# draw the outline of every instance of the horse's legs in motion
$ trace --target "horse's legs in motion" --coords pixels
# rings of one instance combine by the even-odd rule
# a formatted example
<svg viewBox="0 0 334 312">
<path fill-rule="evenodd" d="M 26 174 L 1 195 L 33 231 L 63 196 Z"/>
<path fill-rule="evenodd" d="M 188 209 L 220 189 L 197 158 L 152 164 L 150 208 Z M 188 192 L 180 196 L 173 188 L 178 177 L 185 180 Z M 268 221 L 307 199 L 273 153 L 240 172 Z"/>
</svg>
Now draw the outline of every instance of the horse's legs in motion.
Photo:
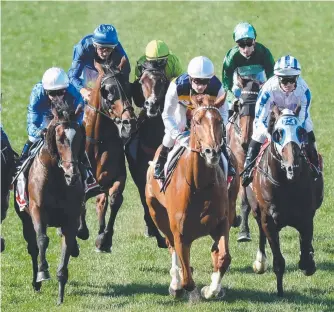
<svg viewBox="0 0 334 312">
<path fill-rule="evenodd" d="M 32 285 L 35 291 L 39 291 L 42 285 L 41 280 L 37 282 L 38 262 L 38 258 L 39 250 L 37 244 L 36 235 L 31 218 L 26 212 L 20 212 L 20 217 L 22 221 L 24 239 L 26 240 L 27 244 L 27 250 L 31 257 L 33 270 L 33 274 Z"/>
<path fill-rule="evenodd" d="M 89 230 L 86 223 L 86 202 L 84 201 L 83 200 L 82 207 L 80 218 L 79 229 L 78 227 L 77 237 L 83 240 L 87 240 L 89 237 Z"/>
<path fill-rule="evenodd" d="M 149 230 L 155 237 L 159 248 L 167 248 L 166 242 L 165 239 L 160 233 L 158 229 L 154 223 L 150 215 L 148 206 L 146 202 L 145 189 L 145 183 L 143 186 L 139 185 L 138 184 L 138 189 L 140 196 L 141 201 L 144 209 L 144 219 L 148 228 L 148 232 Z"/>
<path fill-rule="evenodd" d="M 303 272 L 306 276 L 310 276 L 314 274 L 316 270 L 316 267 L 314 259 L 314 250 L 312 245 L 313 231 L 313 218 L 310 218 L 310 222 L 307 222 L 310 224 L 303 224 L 303 227 L 299 228 L 298 230 L 300 234 L 300 249 L 301 253 L 300 254 L 299 269 L 303 271 Z"/>
<path fill-rule="evenodd" d="M 114 230 L 113 229 L 115 221 L 118 211 L 121 206 L 123 201 L 123 197 L 122 193 L 124 189 L 124 185 L 123 181 L 116 181 L 113 185 L 109 190 L 110 210 L 110 215 L 109 220 L 107 226 L 104 230 L 104 232 L 99 235 L 96 241 L 96 247 L 101 251 L 107 252 L 111 252 L 112 242 L 112 238 Z"/>
<path fill-rule="evenodd" d="M 104 238 L 104 233 L 106 226 L 105 218 L 107 210 L 108 204 L 108 199 L 107 194 L 101 194 L 96 197 L 96 210 L 98 217 L 99 224 L 98 237 L 96 240 L 96 246 L 98 251 L 107 251 L 101 249 L 101 245 Z"/>
<path fill-rule="evenodd" d="M 37 239 L 37 245 L 39 250 L 40 262 L 38 268 L 37 278 L 36 282 L 41 282 L 45 280 L 49 280 L 50 279 L 50 275 L 48 269 L 48 264 L 46 258 L 46 251 L 48 247 L 49 242 L 49 238 L 46 234 L 46 224 L 41 220 L 41 216 L 39 212 L 41 208 L 37 207 L 33 202 L 32 205 L 34 205 L 30 208 L 34 227 L 36 233 Z"/>
<path fill-rule="evenodd" d="M 261 215 L 259 210 L 256 216 L 256 220 L 258 225 L 259 233 L 259 248 L 257 252 L 256 259 L 253 264 L 253 268 L 254 272 L 258 274 L 262 274 L 266 272 L 268 267 L 267 259 L 265 251 L 266 241 L 266 237 L 261 224 Z"/>
<path fill-rule="evenodd" d="M 211 276 L 211 284 L 208 286 L 204 286 L 201 291 L 201 294 L 204 298 L 209 299 L 215 297 L 220 296 L 221 288 L 221 283 L 222 279 L 228 268 L 231 262 L 231 257 L 229 251 L 229 221 L 225 218 L 217 227 L 217 228 L 211 235 L 215 242 L 214 243 L 211 250 L 211 254 L 213 265 L 213 269 L 214 271 Z"/>
<path fill-rule="evenodd" d="M 279 233 L 272 217 L 270 216 L 262 216 L 261 223 L 262 223 L 262 227 L 265 233 L 270 245 L 273 255 L 273 269 L 276 275 L 277 283 L 277 295 L 281 297 L 283 296 L 283 276 L 285 269 L 285 260 L 281 252 L 280 247 L 279 237 Z"/>
<path fill-rule="evenodd" d="M 250 211 L 251 208 L 248 202 L 246 193 L 246 189 L 245 187 L 241 187 L 240 189 L 241 205 L 240 209 L 241 213 L 241 219 L 242 219 L 240 227 L 239 235 L 237 241 L 240 242 L 246 242 L 251 241 L 251 239 L 248 222 L 248 218 Z"/>
<path fill-rule="evenodd" d="M 62 231 L 63 235 L 62 239 L 62 243 L 61 260 L 57 270 L 57 277 L 59 285 L 58 298 L 57 305 L 61 304 L 64 299 L 64 294 L 65 286 L 67 282 L 68 278 L 68 264 L 71 252 L 76 244 L 76 235 L 79 222 L 72 221 L 74 222 L 70 222 L 65 226 L 62 227 Z"/>
</svg>

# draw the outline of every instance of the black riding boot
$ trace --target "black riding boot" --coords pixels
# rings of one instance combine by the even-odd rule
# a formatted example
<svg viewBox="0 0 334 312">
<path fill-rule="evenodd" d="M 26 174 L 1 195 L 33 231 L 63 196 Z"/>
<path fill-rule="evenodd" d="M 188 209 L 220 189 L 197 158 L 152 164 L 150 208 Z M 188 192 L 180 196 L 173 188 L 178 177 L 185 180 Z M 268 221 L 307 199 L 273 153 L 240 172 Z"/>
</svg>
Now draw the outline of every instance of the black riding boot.
<svg viewBox="0 0 334 312">
<path fill-rule="evenodd" d="M 247 186 L 252 182 L 253 178 L 252 174 L 252 170 L 255 164 L 255 160 L 259 153 L 262 144 L 261 143 L 254 140 L 251 140 L 248 149 L 244 166 L 244 168 L 247 168 L 244 172 L 242 176 L 242 186 L 246 187 Z"/>
<path fill-rule="evenodd" d="M 234 167 L 231 162 L 228 152 L 227 153 L 226 143 L 224 143 L 221 148 L 222 148 L 222 152 L 227 160 L 228 164 L 228 171 L 227 175 L 230 176 L 235 176 L 236 174 L 235 168 Z"/>
<path fill-rule="evenodd" d="M 318 153 L 316 148 L 314 132 L 312 131 L 308 133 L 308 142 L 306 150 L 307 154 L 308 157 L 311 163 L 314 167 L 313 170 L 316 176 L 317 177 L 320 171 L 319 160 L 319 158 Z"/>
<path fill-rule="evenodd" d="M 157 161 L 156 164 L 154 172 L 154 177 L 155 179 L 159 179 L 163 177 L 163 174 L 164 166 L 167 160 L 167 156 L 169 151 L 169 148 L 162 145 L 162 149 L 161 150 Z"/>
<path fill-rule="evenodd" d="M 28 139 L 24 146 L 19 159 L 19 163 L 21 164 L 28 158 L 29 154 L 30 147 L 32 146 L 33 142 L 32 142 L 29 140 Z"/>
</svg>

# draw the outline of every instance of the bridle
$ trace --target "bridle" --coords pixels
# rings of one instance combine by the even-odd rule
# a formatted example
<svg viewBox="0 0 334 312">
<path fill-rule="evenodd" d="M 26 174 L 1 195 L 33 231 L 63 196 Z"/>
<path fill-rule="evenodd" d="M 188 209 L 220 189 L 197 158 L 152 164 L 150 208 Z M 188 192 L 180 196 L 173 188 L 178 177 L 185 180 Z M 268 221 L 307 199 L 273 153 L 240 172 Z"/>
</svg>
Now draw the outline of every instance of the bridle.
<svg viewBox="0 0 334 312">
<path fill-rule="evenodd" d="M 208 106 L 201 106 L 195 109 L 193 113 L 192 119 L 191 121 L 193 129 L 194 129 L 193 132 L 196 139 L 196 145 L 199 147 L 189 147 L 189 149 L 193 152 L 199 153 L 201 157 L 205 158 L 205 153 L 203 152 L 203 148 L 201 142 L 200 138 L 199 140 L 196 134 L 196 124 L 195 119 L 194 119 L 197 113 L 203 110 L 213 110 L 218 112 L 220 116 L 220 112 L 218 108 L 214 106 L 209 106 L 211 105 Z M 221 144 L 215 148 L 218 155 L 219 152 L 220 153 L 222 144 Z M 222 140 L 223 142 L 223 137 Z"/>
</svg>

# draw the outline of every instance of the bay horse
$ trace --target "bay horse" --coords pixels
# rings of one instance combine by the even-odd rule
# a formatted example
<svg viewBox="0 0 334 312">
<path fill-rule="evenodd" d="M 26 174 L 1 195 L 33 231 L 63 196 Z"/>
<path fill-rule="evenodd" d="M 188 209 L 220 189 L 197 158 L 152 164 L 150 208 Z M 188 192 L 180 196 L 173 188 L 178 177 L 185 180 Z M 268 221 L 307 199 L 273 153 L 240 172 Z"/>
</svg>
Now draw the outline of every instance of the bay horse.
<svg viewBox="0 0 334 312">
<path fill-rule="evenodd" d="M 97 69 L 99 74 L 89 102 L 85 107 L 84 122 L 86 133 L 86 151 L 92 167 L 93 172 L 100 187 L 100 189 L 89 191 L 86 195 L 86 200 L 92 197 L 96 196 L 96 210 L 98 215 L 99 227 L 98 236 L 95 243 L 98 252 L 111 252 L 114 223 L 119 209 L 123 201 L 123 195 L 126 179 L 126 169 L 124 151 L 124 145 L 130 138 L 136 127 L 137 120 L 130 102 L 131 98 L 126 87 L 122 74 L 118 71 L 110 67 L 95 63 Z M 80 226 L 78 232 L 78 237 L 82 239 L 88 239 L 89 233 L 85 218 L 86 210 L 84 210 L 80 222 Z M 108 205 L 108 201 L 110 204 L 110 216 L 107 225 L 105 219 Z"/>
<path fill-rule="evenodd" d="M 13 150 L 6 134 L 1 126 L 1 224 L 6 217 L 9 205 L 10 189 L 13 173 L 14 175 L 16 159 L 18 158 L 17 153 Z M 3 252 L 5 248 L 5 241 L 1 236 L 1 252 Z"/>
<path fill-rule="evenodd" d="M 312 245 L 313 233 L 313 220 L 317 209 L 321 204 L 322 199 L 319 200 L 319 185 L 322 187 L 322 176 L 318 178 L 321 182 L 315 182 L 303 145 L 307 139 L 307 132 L 302 128 L 298 116 L 298 110 L 294 112 L 285 109 L 281 113 L 274 105 L 268 128 L 271 138 L 269 145 L 264 150 L 261 159 L 257 165 L 253 182 L 253 193 L 248 186 L 247 195 L 255 213 L 260 233 L 259 248 L 253 268 L 256 273 L 264 273 L 267 268 L 267 262 L 265 250 L 266 239 L 268 240 L 273 254 L 273 269 L 276 275 L 278 296 L 283 296 L 283 276 L 285 269 L 285 261 L 280 249 L 279 233 L 282 228 L 290 226 L 296 229 L 300 236 L 300 252 L 299 269 L 307 276 L 313 275 L 316 270 L 314 258 L 314 250 Z"/>
<path fill-rule="evenodd" d="M 191 101 L 194 108 L 192 116 L 189 145 L 180 157 L 172 177 L 165 191 L 161 192 L 159 181 L 153 178 L 154 164 L 149 167 L 147 174 L 146 199 L 152 218 L 159 229 L 165 234 L 168 247 L 172 256 L 172 266 L 170 272 L 172 279 L 169 289 L 170 294 L 175 297 L 181 297 L 185 290 L 190 292 L 190 299 L 197 300 L 198 292 L 192 276 L 192 270 L 190 266 L 190 250 L 192 242 L 199 237 L 210 235 L 214 241 L 211 251 L 214 272 L 211 277 L 211 284 L 202 288 L 201 295 L 207 299 L 219 296 L 221 291 L 221 281 L 230 264 L 231 260 L 229 249 L 229 233 L 230 225 L 235 216 L 230 216 L 227 183 L 225 176 L 219 165 L 219 160 L 221 156 L 221 145 L 223 141 L 223 121 L 218 109 L 208 95 L 191 95 Z M 159 153 L 159 148 L 155 155 L 154 160 L 156 161 Z"/>
<path fill-rule="evenodd" d="M 162 142 L 165 127 L 161 115 L 163 109 L 165 96 L 169 83 L 168 79 L 162 71 L 152 69 L 143 71 L 140 81 L 143 93 L 143 103 L 134 103 L 138 106 L 143 107 L 139 115 L 138 120 L 137 132 L 130 143 L 126 148 L 126 154 L 131 175 L 137 187 L 144 210 L 144 218 L 146 225 L 146 231 L 145 235 L 155 237 L 159 248 L 167 248 L 165 240 L 161 235 L 151 218 L 148 207 L 146 203 L 145 191 L 147 170 L 149 166 L 149 161 L 153 160 L 155 152 Z"/>
<path fill-rule="evenodd" d="M 247 79 L 243 79 L 238 75 L 238 82 L 241 88 L 241 95 L 239 99 L 239 106 L 233 115 L 229 120 L 229 124 L 227 126 L 227 137 L 229 146 L 237 160 L 237 165 L 240 173 L 244 170 L 244 166 L 245 158 L 253 131 L 253 123 L 255 116 L 255 106 L 259 91 L 259 84 L 255 81 Z M 246 188 L 240 185 L 239 196 L 241 203 L 240 209 L 241 213 L 241 222 L 240 229 L 237 240 L 239 242 L 247 242 L 251 240 L 251 238 L 248 223 L 248 218 L 251 208 L 248 202 L 246 194 Z"/>
<path fill-rule="evenodd" d="M 79 219 L 84 199 L 84 187 L 79 168 L 78 156 L 84 152 L 84 135 L 80 126 L 76 121 L 76 116 L 70 105 L 62 100 L 52 104 L 52 110 L 53 118 L 48 127 L 43 145 L 33 161 L 28 173 L 28 189 L 29 207 L 22 211 L 14 200 L 15 209 L 23 224 L 23 235 L 28 245 L 27 248 L 32 260 L 33 270 L 33 276 L 32 285 L 35 291 L 39 291 L 41 287 L 41 282 L 50 279 L 46 254 L 49 242 L 47 234 L 47 227 L 60 227 L 63 235 L 62 239 L 61 260 L 57 272 L 57 278 L 59 283 L 58 304 L 63 303 L 65 286 L 68 279 L 68 264 L 70 256 L 78 256 L 76 237 L 79 224 Z M 16 190 L 17 181 L 13 184 Z"/>
</svg>

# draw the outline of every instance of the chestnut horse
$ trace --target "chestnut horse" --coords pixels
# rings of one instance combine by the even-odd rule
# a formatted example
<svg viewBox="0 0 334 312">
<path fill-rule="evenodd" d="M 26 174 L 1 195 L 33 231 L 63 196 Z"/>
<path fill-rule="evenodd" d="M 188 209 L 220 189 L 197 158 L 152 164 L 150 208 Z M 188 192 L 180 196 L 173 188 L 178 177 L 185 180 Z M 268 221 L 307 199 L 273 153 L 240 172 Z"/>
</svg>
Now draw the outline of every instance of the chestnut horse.
<svg viewBox="0 0 334 312">
<path fill-rule="evenodd" d="M 229 119 L 229 123 L 227 126 L 227 133 L 228 143 L 237 160 L 239 172 L 242 172 L 244 168 L 245 157 L 253 131 L 253 123 L 255 116 L 255 107 L 256 101 L 259 91 L 259 85 L 256 81 L 242 79 L 239 77 L 238 82 L 242 88 L 241 95 L 239 99 L 239 106 L 233 116 Z M 246 194 L 246 188 L 240 185 L 239 197 L 241 201 L 241 205 L 240 209 L 241 213 L 241 222 L 239 235 L 237 240 L 240 242 L 246 242 L 251 240 L 248 223 L 248 218 L 251 208 L 248 202 Z"/>
<path fill-rule="evenodd" d="M 99 227 L 98 236 L 95 243 L 97 251 L 106 252 L 111 252 L 114 223 L 119 209 L 123 201 L 123 194 L 126 178 L 126 171 L 124 151 L 124 142 L 129 140 L 136 127 L 137 120 L 129 100 L 131 99 L 126 88 L 126 84 L 123 80 L 122 74 L 107 66 L 103 68 L 100 64 L 95 63 L 99 75 L 91 95 L 91 99 L 85 108 L 84 121 L 86 132 L 86 151 L 92 166 L 93 172 L 101 188 L 90 191 L 86 195 L 86 200 L 97 195 L 96 202 L 96 207 L 99 223 Z M 86 209 L 81 217 L 81 221 L 78 233 L 78 237 L 82 239 L 88 239 L 89 233 L 85 219 Z M 109 200 L 110 204 L 110 216 L 107 225 L 105 219 Z"/>
<path fill-rule="evenodd" d="M 13 150 L 6 134 L 1 127 L 1 224 L 6 217 L 6 216 L 9 205 L 10 187 L 12 179 L 15 169 L 15 162 L 18 156 Z M 5 241 L 1 236 L 1 253 L 5 248 Z"/>
<path fill-rule="evenodd" d="M 208 95 L 195 95 L 190 97 L 194 108 L 192 116 L 189 147 L 187 147 L 181 156 L 165 192 L 161 192 L 159 181 L 153 178 L 154 165 L 150 166 L 147 173 L 146 198 L 152 218 L 160 230 L 165 234 L 168 247 L 172 255 L 172 267 L 170 271 L 172 278 L 169 290 L 171 295 L 178 297 L 182 295 L 185 290 L 190 292 L 191 298 L 196 299 L 198 294 L 192 275 L 190 264 L 190 250 L 192 242 L 199 237 L 210 235 L 214 241 L 212 248 L 212 256 L 214 271 L 211 277 L 212 281 L 210 286 L 205 286 L 201 292 L 202 296 L 208 299 L 219 295 L 221 290 L 221 281 L 231 262 L 231 257 L 229 251 L 229 233 L 230 225 L 236 214 L 231 217 L 229 209 L 229 200 L 225 175 L 218 164 L 221 156 L 221 145 L 223 141 L 223 120 L 217 107 L 209 99 Z M 157 152 L 154 159 L 156 161 L 158 156 Z"/>
<path fill-rule="evenodd" d="M 321 204 L 322 200 L 319 196 L 322 192 L 323 181 L 321 176 L 315 182 L 303 145 L 307 139 L 307 133 L 301 126 L 299 119 L 292 111 L 284 109 L 281 114 L 274 105 L 268 130 L 271 135 L 271 142 L 264 151 L 261 159 L 257 166 L 253 181 L 253 194 L 248 186 L 247 195 L 252 208 L 255 213 L 260 233 L 259 248 L 253 268 L 256 273 L 264 273 L 267 268 L 267 263 L 265 249 L 266 239 L 268 239 L 273 255 L 273 270 L 276 275 L 278 296 L 283 296 L 283 276 L 285 269 L 285 261 L 280 250 L 279 231 L 286 226 L 290 226 L 296 229 L 300 235 L 300 253 L 299 268 L 307 276 L 313 275 L 316 270 L 314 259 L 314 250 L 312 245 L 313 233 L 313 220 L 316 210 Z"/>
<path fill-rule="evenodd" d="M 129 165 L 130 172 L 137 187 L 144 210 L 144 218 L 146 225 L 146 231 L 145 235 L 155 237 L 160 248 L 167 248 L 165 240 L 161 235 L 151 218 L 148 207 L 146 203 L 145 192 L 147 170 L 149 166 L 149 161 L 153 160 L 154 154 L 161 143 L 164 135 L 164 126 L 161 115 L 164 105 L 165 96 L 169 83 L 164 73 L 160 71 L 151 69 L 153 70 L 145 70 L 142 75 L 140 81 L 144 97 L 144 103 L 135 103 L 138 107 L 143 107 L 138 118 L 138 127 L 137 132 L 132 140 L 126 149 L 126 154 Z"/>
<path fill-rule="evenodd" d="M 28 245 L 27 249 L 32 258 L 33 272 L 33 279 L 32 283 L 34 290 L 39 291 L 41 287 L 41 282 L 50 279 L 46 257 L 46 252 L 49 242 L 47 234 L 47 227 L 60 227 L 63 235 L 62 244 L 61 261 L 57 271 L 57 277 L 59 284 L 58 304 L 63 303 L 65 286 L 68 279 L 68 264 L 70 255 L 78 256 L 78 249 L 74 255 L 73 251 L 77 248 L 76 237 L 82 205 L 84 201 L 84 186 L 78 166 L 78 156 L 84 152 L 84 135 L 80 126 L 76 121 L 76 117 L 70 105 L 63 101 L 53 104 L 52 113 L 54 117 L 50 123 L 47 131 L 44 144 L 33 161 L 28 174 L 28 187 L 29 207 L 22 212 L 14 200 L 15 209 L 23 224 L 23 235 Z M 14 186 L 16 189 L 16 181 Z"/>
</svg>

